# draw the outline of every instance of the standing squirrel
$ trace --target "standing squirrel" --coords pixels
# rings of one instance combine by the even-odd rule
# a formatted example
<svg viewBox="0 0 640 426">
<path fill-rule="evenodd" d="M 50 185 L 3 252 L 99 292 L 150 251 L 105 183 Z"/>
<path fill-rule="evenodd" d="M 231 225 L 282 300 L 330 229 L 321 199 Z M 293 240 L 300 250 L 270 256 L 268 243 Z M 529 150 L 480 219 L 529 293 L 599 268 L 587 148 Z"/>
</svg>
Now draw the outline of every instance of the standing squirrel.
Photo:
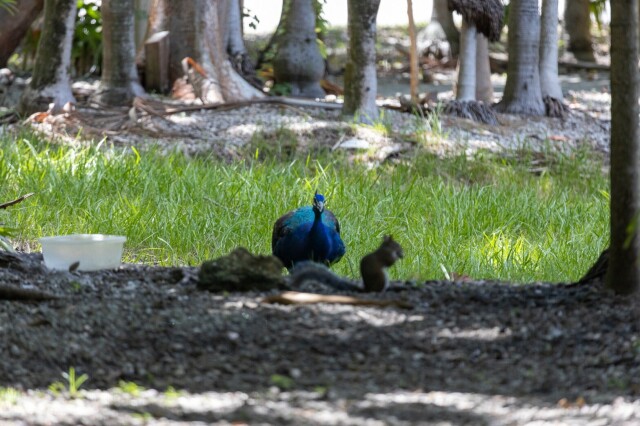
<svg viewBox="0 0 640 426">
<path fill-rule="evenodd" d="M 360 269 L 364 287 L 364 291 L 369 292 L 381 292 L 386 290 L 389 286 L 389 278 L 387 268 L 391 267 L 395 262 L 404 256 L 403 250 L 400 244 L 393 239 L 391 235 L 384 235 L 382 243 L 378 249 L 371 253 L 363 257 L 360 263 Z"/>
<path fill-rule="evenodd" d="M 385 236 L 379 248 L 363 257 L 361 261 L 360 266 L 363 284 L 361 285 L 353 281 L 339 276 L 332 272 L 324 265 L 308 261 L 296 264 L 288 278 L 289 286 L 296 290 L 310 282 L 316 282 L 340 291 L 367 292 L 383 292 L 389 287 L 389 280 L 387 268 L 391 266 L 404 255 L 401 245 L 390 236 Z"/>
</svg>

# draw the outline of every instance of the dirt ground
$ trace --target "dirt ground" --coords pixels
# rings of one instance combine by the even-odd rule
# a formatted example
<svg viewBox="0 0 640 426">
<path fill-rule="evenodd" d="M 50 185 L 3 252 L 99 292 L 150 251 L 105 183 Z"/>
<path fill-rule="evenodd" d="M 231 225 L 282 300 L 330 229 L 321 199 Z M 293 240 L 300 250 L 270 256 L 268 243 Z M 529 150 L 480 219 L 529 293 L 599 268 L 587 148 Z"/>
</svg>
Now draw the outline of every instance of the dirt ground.
<svg viewBox="0 0 640 426">
<path fill-rule="evenodd" d="M 262 303 L 265 297 L 281 291 L 212 293 L 197 289 L 197 268 L 125 265 L 116 270 L 99 272 L 56 272 L 45 269 L 39 252 L 0 256 L 0 284 L 47 292 L 57 299 L 40 301 L 0 300 L 0 424 L 71 425 L 189 424 L 244 425 L 640 425 L 640 302 L 606 293 L 599 283 L 577 286 L 538 283 L 525 285 L 490 282 L 423 282 L 400 291 L 360 297 L 379 300 L 400 300 L 412 305 L 412 309 L 352 306 L 329 303 L 295 306 Z M 600 152 L 607 168 L 610 96 L 605 90 L 579 90 L 566 97 L 573 111 L 565 120 L 499 116 L 500 126 L 487 126 L 443 115 L 440 125 L 388 109 L 382 124 L 390 131 L 350 124 L 336 110 L 259 104 L 224 110 L 201 110 L 159 115 L 159 105 L 149 101 L 129 110 L 102 110 L 83 104 L 69 114 L 32 120 L 29 125 L 63 143 L 93 143 L 103 138 L 117 146 L 159 146 L 161 150 L 234 159 L 259 140 L 278 140 L 284 129 L 296 135 L 299 151 L 317 146 L 347 150 L 376 164 L 402 152 L 423 148 L 442 155 L 487 149 L 508 154 L 522 148 L 544 152 L 555 150 L 570 154 L 583 148 Z M 89 378 L 78 393 L 69 391 L 69 382 L 62 376 L 72 368 Z M 85 82 L 73 86 L 80 99 L 96 86 Z M 48 389 L 58 381 L 57 391 Z"/>
<path fill-rule="evenodd" d="M 408 425 L 480 425 L 507 424 L 631 425 L 640 423 L 640 334 L 638 301 L 606 293 L 598 283 L 580 286 L 542 284 L 518 285 L 490 282 L 427 282 L 399 291 L 362 296 L 371 300 L 401 300 L 412 305 L 411 309 L 324 304 L 296 306 L 263 303 L 263 298 L 281 291 L 215 294 L 197 289 L 197 268 L 171 268 L 131 265 L 103 272 L 56 272 L 45 269 L 40 253 L 1 256 L 0 284 L 48 292 L 58 299 L 45 301 L 0 301 L 0 384 L 26 391 L 18 395 L 0 390 L 0 424 L 75 424 L 127 425 L 131 424 Z M 69 382 L 60 375 L 72 367 L 89 378 L 78 393 L 69 394 Z M 67 391 L 53 392 L 47 389 L 54 382 L 62 382 Z"/>
</svg>

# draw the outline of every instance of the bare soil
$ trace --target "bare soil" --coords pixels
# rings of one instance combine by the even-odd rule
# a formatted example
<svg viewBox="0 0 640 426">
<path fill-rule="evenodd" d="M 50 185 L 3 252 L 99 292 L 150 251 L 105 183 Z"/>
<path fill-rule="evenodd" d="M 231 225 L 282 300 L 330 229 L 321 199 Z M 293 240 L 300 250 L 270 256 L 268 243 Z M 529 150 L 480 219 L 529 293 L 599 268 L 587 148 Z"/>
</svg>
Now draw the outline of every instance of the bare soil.
<svg viewBox="0 0 640 426">
<path fill-rule="evenodd" d="M 38 253 L 4 257 L 0 283 L 44 291 L 58 298 L 47 301 L 0 301 L 0 384 L 27 391 L 16 397 L 0 392 L 0 424 L 93 424 L 116 425 L 141 424 L 338 424 L 342 425 L 423 424 L 557 424 L 628 425 L 640 423 L 640 329 L 638 300 L 608 294 L 597 282 L 579 286 L 541 284 L 518 285 L 492 282 L 429 282 L 405 285 L 405 290 L 358 297 L 374 299 L 400 299 L 413 305 L 412 309 L 366 307 L 331 304 L 297 306 L 262 303 L 264 297 L 280 291 L 216 294 L 196 289 L 197 269 L 126 265 L 116 270 L 93 272 L 59 272 L 46 270 Z M 46 390 L 53 382 L 69 383 L 60 375 L 71 367 L 90 377 L 77 395 Z M 128 391 L 121 381 L 137 383 L 138 387 Z"/>
</svg>

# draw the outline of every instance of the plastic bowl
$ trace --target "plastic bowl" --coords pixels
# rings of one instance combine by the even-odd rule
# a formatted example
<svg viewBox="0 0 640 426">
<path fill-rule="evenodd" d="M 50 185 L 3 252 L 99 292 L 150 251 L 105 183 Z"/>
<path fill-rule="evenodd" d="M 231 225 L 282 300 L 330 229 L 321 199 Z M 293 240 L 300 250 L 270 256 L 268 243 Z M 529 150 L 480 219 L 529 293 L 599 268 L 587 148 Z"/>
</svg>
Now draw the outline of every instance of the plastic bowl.
<svg viewBox="0 0 640 426">
<path fill-rule="evenodd" d="M 83 271 L 91 271 L 117 268 L 121 262 L 123 247 L 127 237 L 123 236 L 96 234 L 71 234 L 73 235 L 52 236 L 40 238 L 45 266 L 50 269 L 61 270 L 68 270 L 74 263 L 79 262 L 77 269 Z"/>
</svg>

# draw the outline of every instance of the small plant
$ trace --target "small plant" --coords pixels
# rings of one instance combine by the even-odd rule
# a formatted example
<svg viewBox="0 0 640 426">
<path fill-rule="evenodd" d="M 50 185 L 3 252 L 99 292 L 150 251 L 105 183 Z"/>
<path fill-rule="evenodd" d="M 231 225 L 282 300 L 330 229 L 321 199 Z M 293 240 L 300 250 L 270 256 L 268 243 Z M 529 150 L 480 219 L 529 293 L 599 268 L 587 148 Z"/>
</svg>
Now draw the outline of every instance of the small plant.
<svg viewBox="0 0 640 426">
<path fill-rule="evenodd" d="M 165 398 L 170 399 L 175 399 L 179 397 L 184 395 L 186 393 L 183 391 L 177 390 L 172 386 L 168 386 L 164 393 Z"/>
<path fill-rule="evenodd" d="M 0 404 L 7 404 L 12 405 L 16 403 L 19 396 L 20 396 L 20 392 L 16 389 L 11 387 L 0 387 Z"/>
<path fill-rule="evenodd" d="M 70 367 L 68 373 L 63 371 L 62 376 L 66 381 L 66 385 L 63 381 L 57 381 L 48 386 L 49 391 L 56 395 L 66 391 L 73 398 L 77 397 L 80 387 L 88 380 L 89 376 L 83 373 L 79 376 L 76 376 L 76 372 L 74 367 Z"/>
<path fill-rule="evenodd" d="M 121 380 L 118 385 L 118 389 L 122 392 L 130 395 L 135 397 L 139 396 L 141 392 L 145 390 L 145 388 L 139 385 L 134 382 Z"/>
<path fill-rule="evenodd" d="M 275 386 L 281 389 L 286 390 L 292 388 L 294 385 L 294 380 L 290 377 L 278 374 L 273 374 L 270 378 L 270 382 Z"/>
</svg>

